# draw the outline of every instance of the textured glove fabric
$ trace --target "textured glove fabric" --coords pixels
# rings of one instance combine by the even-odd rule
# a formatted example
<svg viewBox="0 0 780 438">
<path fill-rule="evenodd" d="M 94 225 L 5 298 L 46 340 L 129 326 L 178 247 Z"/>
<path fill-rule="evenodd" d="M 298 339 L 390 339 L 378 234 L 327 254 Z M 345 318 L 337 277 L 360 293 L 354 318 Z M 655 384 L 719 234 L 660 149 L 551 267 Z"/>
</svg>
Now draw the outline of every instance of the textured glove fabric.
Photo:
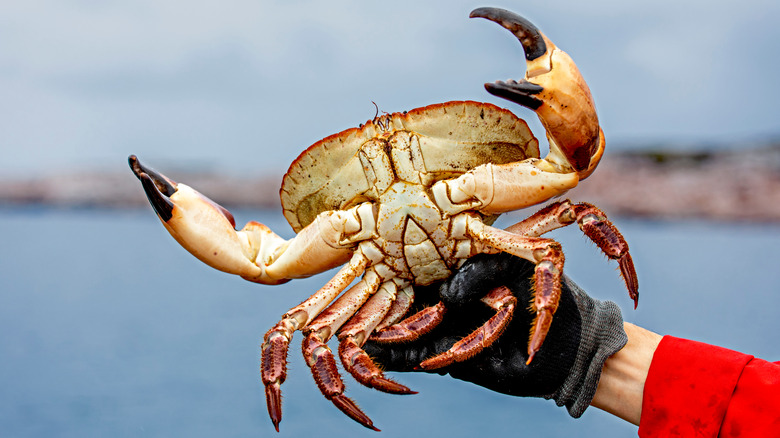
<svg viewBox="0 0 780 438">
<path fill-rule="evenodd" d="M 580 342 L 577 349 L 576 358 L 567 378 L 554 394 L 544 397 L 554 399 L 559 406 L 565 406 L 572 417 L 579 418 L 590 404 L 596 392 L 604 362 L 612 355 L 624 347 L 627 342 L 627 336 L 624 330 L 622 315 L 618 306 L 614 302 L 596 300 L 589 296 L 568 278 L 564 276 L 564 289 L 573 296 L 580 316 L 581 325 L 580 332 Z"/>
<path fill-rule="evenodd" d="M 619 308 L 613 302 L 603 302 L 590 297 L 566 277 L 562 286 L 563 293 L 546 340 L 530 365 L 526 365 L 529 334 L 534 316 L 525 304 L 532 302 L 531 281 L 534 265 L 522 259 L 504 253 L 493 255 L 482 255 L 470 258 L 457 273 L 438 288 L 438 297 L 447 305 L 447 312 L 442 323 L 430 333 L 411 343 L 399 344 L 386 344 L 366 343 L 365 350 L 389 371 L 411 371 L 427 358 L 444 351 L 482 324 L 493 314 L 492 310 L 478 300 L 497 286 L 507 286 L 518 299 L 514 318 L 505 332 L 495 343 L 473 358 L 433 371 L 476 384 L 495 391 L 511 395 L 552 399 L 560 406 L 566 406 L 571 416 L 578 417 L 582 415 L 594 396 L 604 361 L 624 346 L 627 341 Z M 417 296 L 426 296 L 423 288 Z"/>
</svg>

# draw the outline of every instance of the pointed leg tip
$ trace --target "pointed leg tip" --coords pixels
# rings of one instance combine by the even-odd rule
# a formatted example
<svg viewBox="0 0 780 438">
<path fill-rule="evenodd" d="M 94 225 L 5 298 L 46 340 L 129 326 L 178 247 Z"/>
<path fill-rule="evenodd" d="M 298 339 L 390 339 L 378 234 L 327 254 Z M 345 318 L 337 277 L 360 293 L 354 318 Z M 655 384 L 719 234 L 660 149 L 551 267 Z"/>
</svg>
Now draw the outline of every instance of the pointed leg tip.
<svg viewBox="0 0 780 438">
<path fill-rule="evenodd" d="M 445 352 L 427 359 L 420 363 L 418 369 L 428 371 L 442 368 L 456 362 L 455 356 L 451 354 L 446 354 L 450 351 Z"/>
<path fill-rule="evenodd" d="M 365 427 L 377 431 L 381 431 L 373 425 L 372 420 L 364 413 L 360 409 L 353 400 L 343 394 L 339 394 L 332 397 L 331 402 L 340 410 L 345 414 Z"/>
<path fill-rule="evenodd" d="M 630 284 L 628 289 L 629 297 L 633 302 L 634 308 L 636 310 L 638 306 L 639 299 L 639 295 L 638 291 L 636 287 L 631 287 Z"/>
<path fill-rule="evenodd" d="M 415 369 L 417 371 L 427 371 L 437 369 L 442 367 L 443 365 L 439 364 L 435 357 L 426 360 L 420 363 Z"/>
<path fill-rule="evenodd" d="M 527 366 L 531 364 L 536 353 L 535 351 L 531 351 L 533 352 L 529 352 L 529 357 L 526 362 L 526 364 Z"/>
<path fill-rule="evenodd" d="M 281 392 L 278 384 L 271 383 L 271 384 L 266 385 L 266 399 L 269 416 L 277 432 L 279 432 L 279 425 L 282 419 L 281 400 Z"/>
<path fill-rule="evenodd" d="M 385 376 L 383 372 L 366 352 L 363 348 L 362 349 L 351 335 L 344 338 L 339 345 L 339 354 L 345 369 L 359 382 L 363 385 L 384 392 L 394 394 L 409 394 L 414 392 L 411 389 Z"/>
<path fill-rule="evenodd" d="M 634 309 L 638 308 L 639 297 L 639 293 L 636 287 L 629 289 L 629 295 L 630 299 L 632 299 L 634 305 Z"/>
<path fill-rule="evenodd" d="M 395 394 L 403 395 L 410 394 L 416 394 L 417 392 L 412 390 L 406 386 L 396 382 L 390 379 L 382 377 L 383 378 L 375 378 L 374 384 L 370 385 L 374 388 L 384 392 Z"/>
<path fill-rule="evenodd" d="M 622 276 L 626 284 L 630 298 L 634 301 L 634 309 L 637 309 L 639 297 L 638 284 L 638 280 L 632 259 L 630 253 L 625 253 L 618 261 L 621 276 Z"/>
</svg>

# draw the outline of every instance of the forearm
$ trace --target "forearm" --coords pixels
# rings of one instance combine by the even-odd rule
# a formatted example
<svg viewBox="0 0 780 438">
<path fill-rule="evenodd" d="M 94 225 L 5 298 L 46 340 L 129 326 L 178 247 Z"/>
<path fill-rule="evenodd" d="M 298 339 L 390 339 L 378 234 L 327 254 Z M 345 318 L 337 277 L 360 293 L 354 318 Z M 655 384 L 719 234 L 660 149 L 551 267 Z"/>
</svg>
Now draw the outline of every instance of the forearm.
<svg viewBox="0 0 780 438">
<path fill-rule="evenodd" d="M 629 340 L 625 347 L 610 357 L 603 366 L 601 378 L 591 405 L 610 413 L 635 425 L 639 425 L 641 413 L 644 386 L 653 357 L 655 351 L 663 336 L 629 323 L 624 323 L 624 328 Z"/>
</svg>

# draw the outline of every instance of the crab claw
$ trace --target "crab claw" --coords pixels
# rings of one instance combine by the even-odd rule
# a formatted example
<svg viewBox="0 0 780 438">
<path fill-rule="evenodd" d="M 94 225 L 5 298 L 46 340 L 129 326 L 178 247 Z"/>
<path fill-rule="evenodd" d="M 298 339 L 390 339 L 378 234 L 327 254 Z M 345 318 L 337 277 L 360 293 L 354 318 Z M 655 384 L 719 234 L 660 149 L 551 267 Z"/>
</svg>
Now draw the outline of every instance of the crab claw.
<svg viewBox="0 0 780 438">
<path fill-rule="evenodd" d="M 550 153 L 545 160 L 565 171 L 576 171 L 582 180 L 590 175 L 600 160 L 604 147 L 604 137 L 599 125 L 593 100 L 589 89 L 572 59 L 564 52 L 559 49 L 535 26 L 523 17 L 503 9 L 486 7 L 473 10 L 469 17 L 479 17 L 494 21 L 514 34 L 523 46 L 527 62 L 526 77 L 520 80 L 500 81 L 484 84 L 488 92 L 526 107 L 536 112 L 546 130 L 550 146 Z"/>
<path fill-rule="evenodd" d="M 264 225 L 256 222 L 250 222 L 238 233 L 235 228 L 235 220 L 230 212 L 185 184 L 178 183 L 141 163 L 136 156 L 132 155 L 128 159 L 131 169 L 142 184 L 150 203 L 168 231 L 184 248 L 206 264 L 222 271 L 239 275 L 250 280 L 270 284 L 277 284 L 287 280 L 267 278 L 264 274 L 263 269 L 254 262 L 258 255 L 257 242 L 285 242 Z"/>
<path fill-rule="evenodd" d="M 135 155 L 129 155 L 128 161 L 132 171 L 141 182 L 143 186 L 148 199 L 157 214 L 163 221 L 167 221 L 171 219 L 174 206 L 169 197 L 176 192 L 177 183 L 161 174 L 155 170 L 141 164 Z"/>
</svg>

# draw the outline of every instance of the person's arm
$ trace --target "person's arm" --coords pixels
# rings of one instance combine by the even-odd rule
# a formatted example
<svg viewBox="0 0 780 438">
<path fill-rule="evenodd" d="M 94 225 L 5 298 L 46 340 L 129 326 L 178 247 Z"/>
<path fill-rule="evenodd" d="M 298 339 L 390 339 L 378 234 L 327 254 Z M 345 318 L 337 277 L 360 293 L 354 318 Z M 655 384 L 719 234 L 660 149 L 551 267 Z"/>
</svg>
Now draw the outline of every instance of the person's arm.
<svg viewBox="0 0 780 438">
<path fill-rule="evenodd" d="M 674 430 L 682 436 L 724 437 L 741 436 L 780 437 L 780 363 L 771 363 L 745 354 L 715 346 L 669 336 L 665 337 L 629 323 L 623 323 L 629 342 L 604 363 L 600 381 L 591 405 L 640 426 L 639 435 L 649 437 L 663 435 Z"/>
<path fill-rule="evenodd" d="M 655 333 L 622 320 L 616 305 L 591 298 L 574 284 L 565 280 L 560 305 L 554 317 L 548 337 L 536 358 L 528 365 L 527 342 L 532 316 L 519 305 L 509 326 L 494 344 L 472 358 L 435 371 L 506 394 L 554 399 L 559 406 L 566 406 L 573 417 L 579 417 L 589 404 L 639 426 L 640 437 L 671 436 L 731 437 L 742 436 L 780 437 L 780 362 L 772 363 L 724 348 Z M 498 285 L 508 286 L 520 303 L 530 301 L 529 264 L 521 260 L 500 254 L 473 258 L 439 288 L 440 297 L 448 303 L 448 311 L 439 327 L 416 341 L 400 344 L 366 343 L 366 351 L 389 371 L 419 370 L 418 365 L 424 360 L 447 349 L 473 327 L 490 318 L 490 310 L 479 302 L 479 298 Z"/>
<path fill-rule="evenodd" d="M 780 437 L 780 364 L 768 362 L 739 352 L 708 344 L 664 335 L 656 350 L 645 383 L 639 432 L 640 437 L 668 436 L 671 430 L 679 436 L 721 437 Z"/>
<path fill-rule="evenodd" d="M 591 405 L 639 426 L 640 421 L 645 383 L 655 352 L 663 336 L 629 323 L 624 323 L 624 328 L 628 338 L 627 344 L 619 351 L 607 359 L 603 366 L 600 380 Z"/>
</svg>

